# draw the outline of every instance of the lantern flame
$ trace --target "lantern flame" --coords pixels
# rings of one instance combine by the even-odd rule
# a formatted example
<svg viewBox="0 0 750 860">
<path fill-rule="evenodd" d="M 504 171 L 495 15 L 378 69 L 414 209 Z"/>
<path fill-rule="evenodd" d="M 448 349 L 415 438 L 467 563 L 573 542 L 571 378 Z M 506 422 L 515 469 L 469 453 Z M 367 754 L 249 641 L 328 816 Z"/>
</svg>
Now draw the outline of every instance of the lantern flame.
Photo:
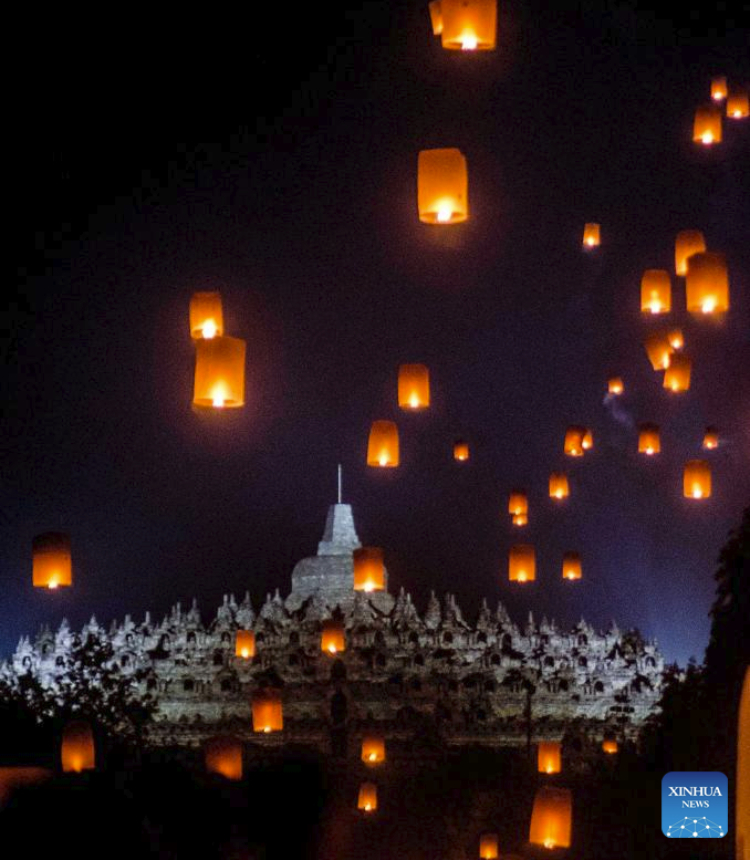
<svg viewBox="0 0 750 860">
<path fill-rule="evenodd" d="M 527 580 L 527 576 L 526 571 L 520 571 L 518 574 L 517 580 L 520 582 L 526 582 Z"/>
<path fill-rule="evenodd" d="M 437 210 L 436 218 L 439 223 L 446 223 L 450 222 L 453 214 L 451 205 L 443 203 L 444 204 L 440 204 Z"/>
<path fill-rule="evenodd" d="M 337 651 L 336 645 L 332 643 L 328 645 L 328 650 L 331 654 L 335 654 Z"/>
<path fill-rule="evenodd" d="M 368 757 L 370 761 L 377 761 L 377 755 L 375 752 L 371 752 Z"/>
<path fill-rule="evenodd" d="M 241 653 L 242 658 L 247 659 L 249 659 L 250 655 L 250 652 L 248 648 L 242 648 Z"/>
<path fill-rule="evenodd" d="M 595 244 L 595 239 L 592 237 L 587 237 L 586 242 L 587 246 L 594 246 Z"/>
<path fill-rule="evenodd" d="M 712 132 L 706 130 L 701 137 L 701 142 L 705 145 L 711 145 L 714 141 L 714 136 Z"/>
<path fill-rule="evenodd" d="M 717 303 L 716 297 L 708 297 L 701 303 L 701 311 L 705 314 L 712 313 L 715 311 Z"/>
<path fill-rule="evenodd" d="M 375 589 L 374 583 L 370 580 L 369 580 L 364 584 L 363 589 L 363 591 L 367 592 L 371 592 Z"/>
<path fill-rule="evenodd" d="M 409 401 L 409 404 L 411 408 L 415 409 L 419 408 L 420 404 L 420 398 L 416 392 L 411 394 Z"/>
<path fill-rule="evenodd" d="M 473 33 L 464 33 L 461 38 L 461 50 L 476 50 L 478 45 L 478 41 L 477 36 Z"/>
<path fill-rule="evenodd" d="M 546 838 L 548 839 L 545 839 L 543 844 L 545 848 L 549 849 L 553 849 L 556 845 L 555 840 L 551 838 Z"/>
<path fill-rule="evenodd" d="M 378 460 L 380 466 L 385 466 L 389 463 L 389 458 L 387 452 L 381 452 L 381 453 Z"/>
<path fill-rule="evenodd" d="M 59 584 L 59 580 L 58 575 L 54 574 L 50 579 L 48 585 L 48 589 L 54 590 L 58 588 Z"/>
<path fill-rule="evenodd" d="M 699 484 L 694 484 L 693 487 L 692 494 L 693 498 L 699 499 L 703 497 L 703 492 Z"/>
<path fill-rule="evenodd" d="M 742 116 L 742 114 L 740 110 L 735 110 L 732 115 L 735 118 L 741 118 Z"/>
<path fill-rule="evenodd" d="M 203 338 L 207 339 L 211 339 L 215 337 L 218 332 L 218 328 L 216 323 L 213 319 L 209 319 L 204 322 L 202 329 Z"/>
<path fill-rule="evenodd" d="M 270 733 L 271 731 L 271 727 L 267 725 L 263 727 L 263 733 Z"/>
</svg>

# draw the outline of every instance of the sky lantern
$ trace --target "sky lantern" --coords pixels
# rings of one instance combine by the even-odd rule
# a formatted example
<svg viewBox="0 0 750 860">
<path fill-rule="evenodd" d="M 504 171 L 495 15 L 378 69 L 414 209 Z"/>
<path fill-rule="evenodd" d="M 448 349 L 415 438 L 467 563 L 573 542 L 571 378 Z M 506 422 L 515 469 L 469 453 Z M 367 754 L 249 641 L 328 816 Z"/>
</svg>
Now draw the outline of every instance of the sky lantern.
<svg viewBox="0 0 750 860">
<path fill-rule="evenodd" d="M 354 590 L 366 592 L 382 591 L 385 587 L 385 572 L 383 556 L 383 550 L 378 547 L 361 547 L 353 551 Z"/>
<path fill-rule="evenodd" d="M 480 835 L 479 846 L 479 856 L 480 860 L 496 860 L 499 856 L 499 841 L 497 833 L 485 833 Z"/>
<path fill-rule="evenodd" d="M 572 551 L 568 551 L 564 553 L 562 565 L 562 578 L 571 581 L 582 579 L 582 566 L 580 554 Z"/>
<path fill-rule="evenodd" d="M 667 339 L 669 344 L 673 350 L 679 350 L 683 348 L 684 344 L 684 338 L 682 330 L 678 328 L 674 328 L 667 332 Z"/>
<path fill-rule="evenodd" d="M 358 797 L 358 801 L 357 808 L 365 813 L 370 813 L 377 810 L 377 786 L 371 782 L 363 782 L 360 786 Z"/>
<path fill-rule="evenodd" d="M 607 754 L 611 755 L 617 753 L 619 748 L 617 740 L 611 737 L 608 737 L 603 740 L 602 745 L 602 750 Z"/>
<path fill-rule="evenodd" d="M 702 499 L 711 497 L 712 487 L 710 464 L 706 461 L 697 459 L 689 461 L 685 464 L 683 476 L 683 493 L 686 498 Z"/>
<path fill-rule="evenodd" d="M 598 247 L 601 241 L 600 236 L 600 224 L 596 223 L 586 223 L 583 232 L 583 248 L 589 248 Z"/>
<path fill-rule="evenodd" d="M 693 255 L 689 258 L 687 270 L 686 287 L 687 310 L 692 313 L 699 314 L 709 314 L 725 312 L 729 309 L 729 281 L 726 260 L 723 254 L 712 252 L 701 252 Z"/>
<path fill-rule="evenodd" d="M 654 370 L 662 370 L 668 368 L 670 363 L 671 355 L 673 351 L 667 336 L 664 332 L 653 332 L 644 338 L 644 345 L 650 362 Z"/>
<path fill-rule="evenodd" d="M 399 463 L 399 438 L 397 425 L 393 421 L 383 420 L 376 420 L 372 424 L 369 436 L 367 455 L 367 465 L 377 467 L 397 467 Z"/>
<path fill-rule="evenodd" d="M 430 404 L 430 396 L 429 373 L 428 368 L 422 364 L 403 364 L 399 366 L 398 385 L 398 400 L 400 408 L 408 411 L 426 409 Z"/>
<path fill-rule="evenodd" d="M 57 588 L 72 585 L 72 567 L 71 544 L 69 535 L 57 532 L 48 532 L 35 536 L 32 542 L 32 579 L 34 587 L 47 588 L 53 590 Z"/>
<path fill-rule="evenodd" d="M 663 383 L 663 387 L 677 393 L 689 390 L 691 378 L 692 360 L 687 356 L 680 353 L 671 355 L 669 367 L 665 371 Z"/>
<path fill-rule="evenodd" d="M 345 633 L 343 621 L 335 619 L 328 619 L 322 622 L 321 639 L 321 650 L 326 653 L 334 655 L 345 651 Z"/>
<path fill-rule="evenodd" d="M 561 769 L 561 743 L 552 741 L 538 742 L 537 768 L 539 773 L 544 773 L 550 775 L 560 773 Z"/>
<path fill-rule="evenodd" d="M 678 276 L 685 276 L 687 272 L 688 259 L 694 254 L 706 251 L 706 243 L 702 232 L 698 230 L 683 230 L 678 233 L 675 242 L 675 269 Z"/>
<path fill-rule="evenodd" d="M 738 715 L 737 757 L 736 766 L 736 813 L 735 820 L 736 834 L 737 858 L 747 858 L 747 853 L 750 849 L 750 667 L 745 669 L 745 674 Z"/>
<path fill-rule="evenodd" d="M 728 93 L 727 84 L 727 80 L 725 76 L 716 76 L 712 78 L 711 85 L 711 98 L 715 101 L 721 101 L 725 99 Z"/>
<path fill-rule="evenodd" d="M 716 143 L 720 143 L 722 139 L 722 117 L 721 110 L 717 107 L 713 105 L 707 105 L 696 108 L 693 131 L 693 141 L 708 146 Z"/>
<path fill-rule="evenodd" d="M 433 35 L 441 35 L 443 49 L 468 51 L 481 50 L 494 50 L 496 43 L 497 19 L 497 0 L 438 0 L 429 4 Z"/>
<path fill-rule="evenodd" d="M 714 427 L 710 426 L 706 428 L 702 442 L 702 448 L 705 450 L 713 450 L 719 447 L 719 435 L 718 430 Z"/>
<path fill-rule="evenodd" d="M 197 292 L 192 295 L 190 302 L 189 317 L 191 337 L 196 340 L 203 338 L 210 339 L 224 334 L 223 313 L 220 292 Z"/>
<path fill-rule="evenodd" d="M 642 276 L 641 285 L 641 309 L 643 313 L 659 314 L 671 312 L 671 279 L 669 273 L 662 269 L 647 269 Z"/>
<path fill-rule="evenodd" d="M 584 432 L 581 441 L 581 446 L 584 451 L 593 449 L 593 431 L 589 428 L 584 428 Z"/>
<path fill-rule="evenodd" d="M 251 630 L 237 630 L 235 636 L 235 656 L 244 660 L 248 660 L 254 657 L 256 652 L 255 632 Z"/>
<path fill-rule="evenodd" d="M 63 772 L 69 772 L 80 773 L 85 770 L 95 769 L 95 749 L 93 733 L 90 724 L 83 720 L 75 720 L 67 723 L 63 731 L 61 750 L 61 762 Z"/>
<path fill-rule="evenodd" d="M 218 335 L 210 339 L 200 339 L 196 341 L 196 357 L 193 404 L 197 407 L 217 408 L 237 408 L 245 405 L 245 364 L 246 342 L 242 339 Z"/>
<path fill-rule="evenodd" d="M 243 754 L 241 741 L 233 737 L 215 737 L 208 740 L 204 749 L 205 765 L 207 772 L 220 775 L 229 780 L 238 781 L 242 779 L 243 773 Z"/>
<path fill-rule="evenodd" d="M 253 731 L 257 733 L 270 733 L 283 730 L 283 709 L 280 691 L 272 688 L 256 690 L 252 696 L 252 711 Z"/>
<path fill-rule="evenodd" d="M 583 444 L 583 439 L 586 432 L 586 428 L 576 425 L 572 425 L 567 428 L 564 443 L 564 453 L 569 456 L 574 457 L 578 457 L 583 456 L 584 451 Z"/>
<path fill-rule="evenodd" d="M 421 150 L 418 157 L 418 204 L 419 220 L 427 224 L 447 225 L 465 222 L 468 218 L 468 176 L 466 159 L 459 149 L 453 148 Z"/>
<path fill-rule="evenodd" d="M 367 735 L 362 739 L 361 756 L 361 760 L 367 764 L 372 765 L 379 764 L 385 761 L 385 741 L 383 737 L 378 735 Z"/>
<path fill-rule="evenodd" d="M 556 848 L 566 848 L 570 846 L 572 826 L 572 795 L 569 789 L 546 786 L 538 789 L 535 797 L 531 819 L 529 840 L 532 844 L 542 846 L 549 849 Z"/>
<path fill-rule="evenodd" d="M 660 429 L 658 425 L 651 423 L 644 423 L 639 425 L 638 452 L 651 456 L 660 453 Z"/>
<path fill-rule="evenodd" d="M 518 544 L 510 547 L 509 558 L 509 580 L 523 583 L 535 580 L 535 551 L 533 545 Z"/>
<path fill-rule="evenodd" d="M 453 451 L 454 461 L 463 462 L 469 460 L 470 455 L 468 442 L 458 440 L 454 442 Z"/>
<path fill-rule="evenodd" d="M 732 119 L 742 119 L 747 118 L 750 114 L 750 100 L 747 92 L 732 92 L 729 96 L 726 103 L 726 116 Z"/>
<path fill-rule="evenodd" d="M 526 492 L 523 490 L 517 489 L 511 491 L 509 495 L 508 512 L 514 516 L 528 513 L 528 498 Z"/>
<path fill-rule="evenodd" d="M 611 377 L 608 381 L 608 393 L 612 395 L 621 395 L 624 391 L 624 385 L 623 381 L 621 377 Z"/>
<path fill-rule="evenodd" d="M 519 527 L 528 525 L 528 513 L 520 513 L 512 515 L 512 524 Z"/>
<path fill-rule="evenodd" d="M 550 498 L 561 500 L 569 496 L 569 482 L 566 474 L 557 472 L 553 472 L 550 476 L 549 483 L 549 494 Z"/>
</svg>

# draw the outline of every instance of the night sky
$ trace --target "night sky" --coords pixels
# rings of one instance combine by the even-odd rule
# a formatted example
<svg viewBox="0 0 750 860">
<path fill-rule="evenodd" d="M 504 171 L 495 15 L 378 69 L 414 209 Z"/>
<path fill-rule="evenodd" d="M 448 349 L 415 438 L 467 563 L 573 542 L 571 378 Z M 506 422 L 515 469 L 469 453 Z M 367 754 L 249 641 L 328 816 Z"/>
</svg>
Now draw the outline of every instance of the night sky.
<svg viewBox="0 0 750 860">
<path fill-rule="evenodd" d="M 336 490 L 336 463 L 344 464 L 344 490 L 363 542 L 384 547 L 392 591 L 405 586 L 422 612 L 430 591 L 454 593 L 472 622 L 483 595 L 523 623 L 529 609 L 570 626 L 583 616 L 598 628 L 617 622 L 657 638 L 668 660 L 701 659 L 707 641 L 717 555 L 750 498 L 750 122 L 725 122 L 725 143 L 707 150 L 690 142 L 694 109 L 708 100 L 711 75 L 724 74 L 738 87 L 750 84 L 750 28 L 717 3 L 689 4 L 674 18 L 634 3 L 500 3 L 498 49 L 483 55 L 444 51 L 431 33 L 426 3 L 309 4 L 233 13 L 211 7 L 202 19 L 118 21 L 47 18 L 16 78 L 6 110 L 12 154 L 7 159 L 14 268 L 2 301 L 2 426 L 0 438 L 0 656 L 44 623 L 163 615 L 174 602 L 197 599 L 207 622 L 225 593 L 250 591 L 256 607 L 276 586 L 287 595 L 293 563 L 314 553 Z M 732 307 L 723 323 L 688 318 L 682 279 L 674 279 L 671 324 L 682 326 L 694 364 L 692 388 L 683 395 L 667 394 L 645 356 L 642 337 L 656 326 L 639 313 L 640 279 L 645 268 L 673 268 L 674 236 L 684 228 L 703 229 L 710 249 L 727 253 Z M 191 410 L 193 354 L 187 318 L 190 295 L 196 290 L 221 290 L 227 334 L 247 339 L 246 408 L 206 415 Z M 459 147 L 468 160 L 470 222 L 435 228 L 418 222 L 415 166 L 420 148 Z M 48 529 L 71 533 L 75 587 L 50 593 L 31 587 L 31 538 Z M 682 464 L 696 456 L 707 424 L 719 426 L 723 445 L 707 455 L 713 467 L 714 497 L 701 503 L 682 498 Z M 402 414 L 395 399 L 398 364 L 421 361 L 430 367 L 434 405 L 425 413 Z M 403 461 L 396 471 L 367 468 L 364 455 L 371 421 L 398 421 Z M 537 581 L 522 587 L 507 582 L 507 549 L 517 541 L 537 546 Z M 592 426 L 596 448 L 580 461 L 562 456 L 564 428 L 577 423 Z M 637 422 L 660 423 L 663 453 L 652 462 L 637 454 Z M 517 485 L 530 492 L 530 525 L 513 530 L 507 511 L 507 492 Z M 552 470 L 569 471 L 572 497 L 560 507 L 546 495 Z M 566 549 L 583 555 L 584 581 L 563 583 L 559 568 Z M 580 236 L 587 220 L 602 223 L 602 248 L 583 253 Z M 615 409 L 604 402 L 607 377 L 622 375 L 627 390 Z M 454 464 L 451 443 L 460 436 L 471 444 L 471 462 Z"/>
</svg>

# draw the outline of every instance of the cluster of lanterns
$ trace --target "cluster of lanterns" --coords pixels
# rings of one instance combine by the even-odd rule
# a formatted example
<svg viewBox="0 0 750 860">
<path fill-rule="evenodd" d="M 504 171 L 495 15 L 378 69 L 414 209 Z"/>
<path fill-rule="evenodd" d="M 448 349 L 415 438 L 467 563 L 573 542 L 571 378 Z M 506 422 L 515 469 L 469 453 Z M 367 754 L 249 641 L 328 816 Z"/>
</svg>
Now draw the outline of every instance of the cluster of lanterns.
<svg viewBox="0 0 750 860">
<path fill-rule="evenodd" d="M 750 114 L 750 101 L 748 97 L 748 93 L 742 90 L 729 90 L 725 76 L 715 76 L 711 82 L 711 102 L 700 106 L 696 109 L 693 127 L 693 141 L 708 146 L 722 142 L 722 117 L 724 113 L 729 119 L 737 120 L 747 118 Z M 726 106 L 722 112 L 722 102 Z"/>
<path fill-rule="evenodd" d="M 246 341 L 224 334 L 223 310 L 220 293 L 216 292 L 195 292 L 191 298 L 189 315 L 190 333 L 196 348 L 194 382 L 193 407 L 200 409 L 241 408 L 245 403 L 245 367 Z"/>
</svg>

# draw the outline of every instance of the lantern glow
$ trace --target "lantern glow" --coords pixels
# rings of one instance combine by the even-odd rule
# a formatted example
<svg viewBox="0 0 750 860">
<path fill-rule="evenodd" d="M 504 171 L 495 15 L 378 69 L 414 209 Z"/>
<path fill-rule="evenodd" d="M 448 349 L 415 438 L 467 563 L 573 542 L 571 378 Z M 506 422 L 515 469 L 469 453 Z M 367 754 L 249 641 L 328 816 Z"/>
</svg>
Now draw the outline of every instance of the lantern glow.
<svg viewBox="0 0 750 860">
<path fill-rule="evenodd" d="M 613 755 L 617 753 L 619 748 L 616 740 L 612 738 L 604 738 L 602 745 L 602 750 L 607 754 Z"/>
<path fill-rule="evenodd" d="M 644 272 L 641 282 L 641 310 L 646 313 L 657 314 L 667 313 L 671 311 L 671 279 L 669 274 L 666 270 L 658 269 L 649 269 Z"/>
<path fill-rule="evenodd" d="M 205 765 L 207 772 L 220 775 L 231 781 L 238 781 L 242 779 L 243 773 L 242 743 L 234 737 L 215 737 L 208 740 L 204 750 Z"/>
<path fill-rule="evenodd" d="M 716 101 L 723 101 L 727 96 L 728 91 L 727 86 L 727 80 L 725 76 L 715 76 L 711 82 L 711 97 Z"/>
<path fill-rule="evenodd" d="M 95 769 L 95 749 L 93 733 L 89 723 L 81 720 L 75 720 L 68 723 L 64 728 L 61 747 L 61 762 L 63 772 L 80 773 L 85 770 Z"/>
<path fill-rule="evenodd" d="M 513 516 L 528 514 L 528 499 L 525 491 L 521 490 L 512 490 L 509 496 L 508 511 Z"/>
<path fill-rule="evenodd" d="M 343 621 L 332 619 L 323 621 L 321 635 L 321 650 L 325 653 L 334 655 L 345 651 L 345 633 Z"/>
<path fill-rule="evenodd" d="M 686 498 L 699 499 L 710 498 L 712 491 L 712 484 L 711 471 L 709 463 L 703 460 L 689 460 L 685 465 L 683 475 L 683 494 Z"/>
<path fill-rule="evenodd" d="M 596 223 L 586 223 L 584 228 L 583 237 L 583 244 L 584 248 L 589 248 L 598 247 L 601 241 L 600 234 L 600 224 Z"/>
<path fill-rule="evenodd" d="M 545 786 L 538 790 L 535 797 L 531 820 L 529 841 L 533 844 L 549 848 L 566 848 L 570 846 L 572 826 L 572 796 L 569 789 L 550 787 Z"/>
<path fill-rule="evenodd" d="M 561 500 L 569 496 L 569 482 L 566 474 L 554 472 L 550 475 L 549 484 L 549 496 L 554 499 Z"/>
<path fill-rule="evenodd" d="M 608 380 L 608 393 L 614 395 L 621 395 L 624 391 L 624 385 L 623 381 L 621 377 L 613 377 Z"/>
<path fill-rule="evenodd" d="M 442 4 L 441 0 L 431 0 L 428 7 L 430 16 L 433 35 L 438 36 L 442 34 L 443 27 L 442 10 Z"/>
<path fill-rule="evenodd" d="M 460 150 L 453 148 L 421 150 L 418 157 L 418 206 L 419 218 L 423 223 L 449 225 L 466 221 L 469 215 L 468 204 L 468 181 L 467 162 Z"/>
<path fill-rule="evenodd" d="M 576 552 L 569 551 L 564 553 L 562 568 L 562 578 L 568 580 L 578 580 L 582 579 L 582 566 L 580 554 Z"/>
<path fill-rule="evenodd" d="M 662 370 L 669 367 L 673 350 L 665 333 L 661 332 L 655 332 L 648 335 L 643 342 L 650 362 L 654 370 Z"/>
<path fill-rule="evenodd" d="M 667 339 L 669 344 L 673 350 L 679 350 L 683 348 L 684 344 L 684 337 L 680 328 L 670 330 L 667 334 Z"/>
<path fill-rule="evenodd" d="M 510 548 L 509 557 L 509 580 L 523 583 L 535 580 L 535 551 L 532 545 L 517 544 Z"/>
<path fill-rule="evenodd" d="M 200 339 L 196 341 L 196 357 L 193 404 L 199 408 L 238 408 L 245 405 L 245 362 L 246 344 L 244 340 L 227 336 L 217 336 L 210 339 Z"/>
<path fill-rule="evenodd" d="M 709 314 L 726 312 L 729 308 L 729 283 L 727 265 L 723 254 L 711 252 L 700 252 L 691 256 L 688 261 L 686 283 L 687 310 L 691 313 L 698 314 Z"/>
<path fill-rule="evenodd" d="M 675 268 L 676 274 L 683 277 L 687 274 L 688 260 L 692 255 L 706 251 L 706 246 L 705 239 L 702 232 L 698 230 L 685 230 L 678 232 L 675 243 Z"/>
<path fill-rule="evenodd" d="M 399 443 L 398 428 L 394 422 L 385 420 L 373 421 L 369 435 L 367 455 L 367 465 L 375 467 L 388 468 L 399 466 Z"/>
<path fill-rule="evenodd" d="M 658 425 L 649 423 L 644 423 L 639 426 L 638 448 L 638 452 L 651 456 L 660 453 L 660 429 Z"/>
<path fill-rule="evenodd" d="M 714 450 L 718 448 L 719 444 L 719 434 L 717 429 L 713 427 L 707 427 L 702 441 L 702 448 L 705 450 Z"/>
<path fill-rule="evenodd" d="M 365 782 L 361 784 L 359 791 L 357 808 L 366 813 L 370 813 L 377 810 L 377 788 L 375 784 L 371 782 Z"/>
<path fill-rule="evenodd" d="M 269 733 L 283 730 L 283 710 L 280 690 L 270 689 L 256 690 L 252 697 L 252 711 L 253 731 L 257 733 Z"/>
<path fill-rule="evenodd" d="M 32 542 L 32 581 L 34 587 L 53 589 L 72 585 L 72 563 L 70 538 L 66 533 L 48 532 L 36 536 Z"/>
<path fill-rule="evenodd" d="M 458 440 L 454 443 L 453 450 L 454 461 L 455 460 L 459 462 L 464 462 L 468 460 L 470 456 L 468 443 L 460 440 Z"/>
<path fill-rule="evenodd" d="M 479 846 L 479 854 L 480 860 L 496 860 L 499 856 L 499 841 L 497 833 L 485 833 L 480 835 Z"/>
<path fill-rule="evenodd" d="M 398 400 L 400 408 L 406 410 L 418 410 L 427 408 L 430 404 L 430 396 L 429 373 L 428 368 L 422 364 L 404 364 L 399 367 L 398 384 Z"/>
<path fill-rule="evenodd" d="M 552 774 L 560 773 L 561 769 L 561 742 L 546 741 L 548 742 L 538 742 L 537 768 L 539 773 Z"/>
<path fill-rule="evenodd" d="M 367 735 L 362 739 L 361 756 L 361 760 L 367 764 L 372 765 L 379 764 L 385 761 L 385 742 L 383 736 L 371 735 Z"/>
<path fill-rule="evenodd" d="M 750 99 L 747 92 L 734 92 L 728 96 L 726 104 L 726 116 L 733 119 L 743 119 L 750 116 Z"/>
<path fill-rule="evenodd" d="M 433 10 L 433 4 L 429 4 L 434 35 L 440 35 L 443 49 L 468 51 L 485 50 L 494 50 L 496 43 L 497 17 L 497 0 L 440 0 L 439 9 Z"/>
<path fill-rule="evenodd" d="M 583 456 L 584 452 L 583 444 L 583 440 L 586 433 L 586 428 L 572 425 L 567 428 L 564 441 L 564 452 L 567 456 L 576 457 Z"/>
<path fill-rule="evenodd" d="M 722 117 L 721 110 L 717 107 L 713 105 L 706 105 L 697 108 L 695 115 L 693 130 L 693 141 L 706 145 L 710 145 L 722 142 Z"/>
<path fill-rule="evenodd" d="M 671 355 L 669 367 L 665 371 L 663 383 L 663 387 L 677 393 L 689 390 L 691 379 L 692 362 L 689 357 L 680 353 Z"/>
<path fill-rule="evenodd" d="M 237 630 L 235 636 L 235 656 L 242 659 L 247 660 L 255 657 L 256 649 L 255 635 L 253 630 Z"/>
<path fill-rule="evenodd" d="M 191 337 L 196 340 L 203 338 L 211 339 L 217 336 L 222 336 L 224 332 L 223 313 L 221 297 L 219 292 L 197 292 L 192 295 L 190 302 L 189 316 Z"/>
<path fill-rule="evenodd" d="M 581 446 L 584 451 L 589 450 L 593 448 L 593 434 L 591 430 L 585 427 L 584 432 L 581 441 Z"/>
<path fill-rule="evenodd" d="M 354 590 L 367 592 L 382 591 L 385 587 L 385 572 L 383 556 L 383 549 L 376 547 L 361 547 L 353 551 Z"/>
</svg>

